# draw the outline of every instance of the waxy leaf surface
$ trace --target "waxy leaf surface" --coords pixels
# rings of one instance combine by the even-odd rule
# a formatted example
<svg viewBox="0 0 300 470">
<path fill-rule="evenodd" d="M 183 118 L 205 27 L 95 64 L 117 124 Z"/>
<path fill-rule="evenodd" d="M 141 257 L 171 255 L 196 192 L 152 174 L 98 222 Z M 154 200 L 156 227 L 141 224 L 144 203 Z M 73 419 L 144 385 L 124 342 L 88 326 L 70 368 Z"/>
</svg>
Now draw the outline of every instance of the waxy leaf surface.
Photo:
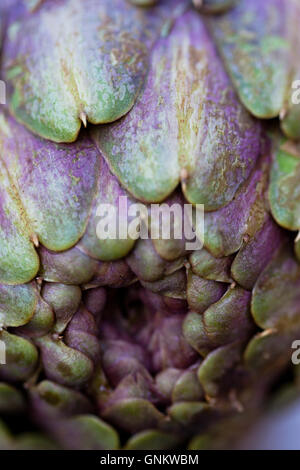
<svg viewBox="0 0 300 470">
<path fill-rule="evenodd" d="M 87 120 L 94 124 L 111 122 L 121 117 L 130 110 L 144 81 L 147 70 L 148 52 L 161 30 L 165 21 L 169 16 L 170 0 L 151 10 L 135 8 L 124 0 L 115 0 L 112 8 L 111 0 L 65 0 L 61 2 L 45 1 L 36 11 L 19 18 L 9 27 L 4 55 L 4 65 L 5 77 L 9 90 L 9 105 L 15 117 L 34 132 L 45 138 L 58 142 L 71 142 L 75 140 L 82 124 Z"/>
<path fill-rule="evenodd" d="M 172 192 L 181 179 L 184 194 L 191 203 L 205 204 L 205 210 L 214 210 L 229 203 L 254 166 L 259 150 L 259 125 L 250 116 L 238 100 L 201 18 L 196 12 L 188 11 L 176 21 L 166 37 L 158 39 L 151 54 L 150 67 L 146 83 L 138 98 L 136 105 L 128 115 L 114 124 L 95 128 L 92 134 L 112 170 L 124 185 L 136 198 L 148 202 L 162 201 Z"/>
</svg>

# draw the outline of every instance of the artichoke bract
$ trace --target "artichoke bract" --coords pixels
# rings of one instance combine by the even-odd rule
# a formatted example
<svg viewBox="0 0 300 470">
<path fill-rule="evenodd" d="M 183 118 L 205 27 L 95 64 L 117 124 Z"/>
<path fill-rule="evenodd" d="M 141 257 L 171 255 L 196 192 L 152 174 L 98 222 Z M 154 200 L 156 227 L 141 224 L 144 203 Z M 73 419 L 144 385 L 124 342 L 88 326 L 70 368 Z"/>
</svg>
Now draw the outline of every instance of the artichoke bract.
<svg viewBox="0 0 300 470">
<path fill-rule="evenodd" d="M 273 386 L 291 365 L 292 342 L 300 337 L 300 191 L 299 107 L 291 101 L 291 77 L 297 78 L 295 46 L 300 40 L 296 27 L 300 9 L 296 1 L 173 0 L 152 1 L 98 0 L 17 1 L 4 2 L 0 17 L 3 34 L 1 76 L 7 87 L 7 105 L 0 108 L 0 344 L 4 352 L 0 367 L 0 449 L 126 449 L 223 448 L 263 410 Z M 108 207 L 119 229 L 114 236 L 100 237 L 101 207 Z M 156 205 L 170 215 L 171 235 L 162 237 L 162 221 L 154 217 L 152 210 Z M 132 234 L 136 206 L 143 212 L 144 237 Z M 192 239 L 183 229 L 186 205 L 191 206 Z M 204 228 L 198 229 L 197 206 L 204 208 Z M 25 425 L 18 433 L 9 428 L 16 417 Z M 177 207 L 179 218 L 169 214 Z"/>
</svg>

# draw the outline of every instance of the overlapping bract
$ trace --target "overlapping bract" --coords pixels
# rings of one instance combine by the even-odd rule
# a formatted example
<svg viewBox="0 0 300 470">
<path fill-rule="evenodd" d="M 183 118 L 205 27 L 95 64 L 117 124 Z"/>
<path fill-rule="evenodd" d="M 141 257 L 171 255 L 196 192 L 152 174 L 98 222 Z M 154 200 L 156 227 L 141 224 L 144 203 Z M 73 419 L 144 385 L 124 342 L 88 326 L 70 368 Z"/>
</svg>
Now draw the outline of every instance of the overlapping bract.
<svg viewBox="0 0 300 470">
<path fill-rule="evenodd" d="M 29 2 L 29 11 L 22 4 L 6 10 L 8 27 L 4 40 L 3 74 L 8 84 L 10 116 L 5 110 L 0 118 L 0 340 L 6 345 L 7 364 L 0 366 L 0 413 L 4 415 L 29 408 L 32 419 L 52 440 L 36 435 L 11 436 L 4 426 L 0 430 L 0 445 L 5 448 L 53 448 L 116 449 L 124 445 L 128 449 L 166 449 L 191 440 L 191 449 L 208 445 L 212 425 L 244 411 L 245 418 L 260 407 L 268 387 L 289 362 L 292 342 L 300 333 L 300 241 L 293 246 L 293 231 L 299 230 L 299 148 L 276 129 L 269 132 L 249 113 L 263 117 L 276 117 L 285 105 L 291 63 L 288 52 L 296 36 L 286 32 L 286 21 L 297 8 L 292 0 L 285 8 L 275 0 L 243 2 L 219 17 L 202 16 L 187 2 L 165 0 L 150 8 L 138 8 L 122 0 L 107 2 L 54 1 Z M 129 205 L 138 202 L 192 203 L 206 205 L 204 249 L 188 252 L 184 240 L 99 239 L 96 234 L 98 205 L 110 203 L 117 208 L 121 196 L 127 196 Z M 287 109 L 281 125 L 288 136 L 298 136 L 297 108 Z M 201 5 L 204 13 L 226 9 L 234 2 L 209 0 Z M 80 132 L 81 121 L 101 124 Z M 26 382 L 26 399 L 19 391 L 19 385 Z M 225 61 L 225 68 L 214 45 L 213 36 Z M 278 67 L 278 62 L 286 61 L 285 69 Z M 268 28 L 260 28 L 266 18 Z"/>
</svg>

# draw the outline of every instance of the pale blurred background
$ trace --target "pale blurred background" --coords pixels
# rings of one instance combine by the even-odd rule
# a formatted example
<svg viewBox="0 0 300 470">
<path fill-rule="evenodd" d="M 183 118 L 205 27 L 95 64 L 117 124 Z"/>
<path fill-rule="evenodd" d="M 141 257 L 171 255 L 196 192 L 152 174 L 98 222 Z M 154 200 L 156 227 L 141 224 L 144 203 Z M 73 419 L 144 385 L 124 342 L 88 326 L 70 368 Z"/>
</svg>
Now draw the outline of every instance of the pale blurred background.
<svg viewBox="0 0 300 470">
<path fill-rule="evenodd" d="M 298 400 L 294 401 L 277 411 L 270 412 L 253 427 L 249 428 L 249 434 L 240 441 L 236 447 L 236 449 L 245 450 L 300 450 L 300 397 Z"/>
</svg>

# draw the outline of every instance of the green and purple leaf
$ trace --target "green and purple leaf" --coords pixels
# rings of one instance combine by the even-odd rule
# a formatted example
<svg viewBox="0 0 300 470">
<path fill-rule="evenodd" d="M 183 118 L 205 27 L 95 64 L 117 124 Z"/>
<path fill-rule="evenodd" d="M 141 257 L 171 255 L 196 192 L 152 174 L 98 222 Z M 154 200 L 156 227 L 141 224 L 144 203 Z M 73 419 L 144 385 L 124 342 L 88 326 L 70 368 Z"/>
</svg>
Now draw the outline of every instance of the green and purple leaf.
<svg viewBox="0 0 300 470">
<path fill-rule="evenodd" d="M 176 187 L 181 179 L 184 193 L 189 202 L 205 204 L 205 210 L 213 210 L 228 204 L 233 198 L 236 192 L 249 175 L 258 156 L 260 131 L 259 124 L 252 119 L 239 102 L 235 94 L 200 16 L 196 12 L 190 11 L 178 18 L 167 36 L 157 41 L 151 55 L 150 68 L 145 85 L 132 111 L 121 120 L 109 126 L 104 126 L 93 129 L 92 134 L 99 148 L 103 153 L 111 169 L 122 183 L 137 199 L 148 202 L 158 202 L 164 200 Z"/>
</svg>

